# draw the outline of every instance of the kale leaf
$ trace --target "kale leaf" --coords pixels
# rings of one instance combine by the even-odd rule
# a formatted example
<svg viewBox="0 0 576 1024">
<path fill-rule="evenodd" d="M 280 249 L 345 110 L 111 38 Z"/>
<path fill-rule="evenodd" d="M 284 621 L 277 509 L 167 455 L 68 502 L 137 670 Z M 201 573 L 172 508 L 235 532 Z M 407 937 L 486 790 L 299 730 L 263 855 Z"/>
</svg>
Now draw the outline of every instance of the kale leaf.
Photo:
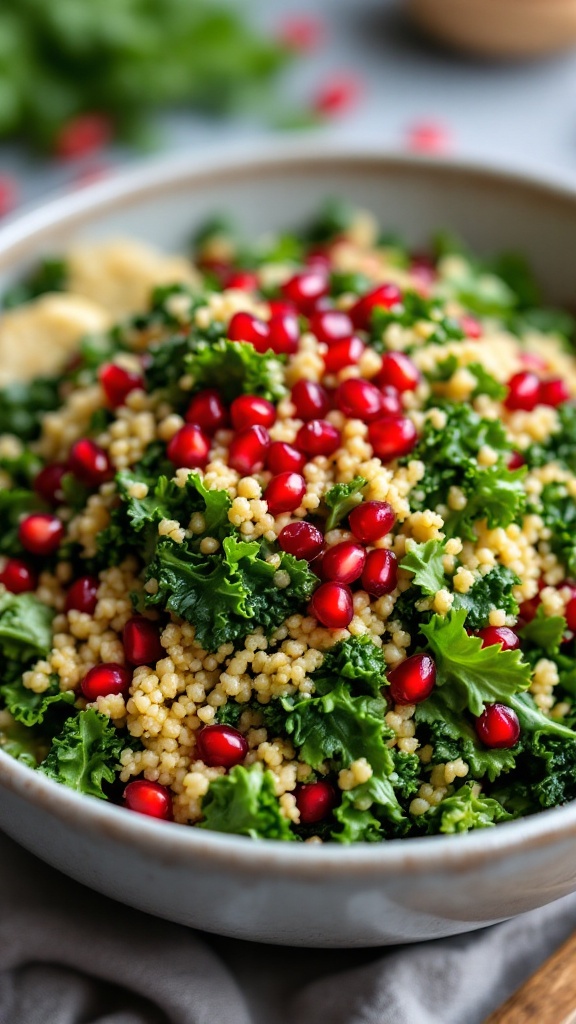
<svg viewBox="0 0 576 1024">
<path fill-rule="evenodd" d="M 441 688 L 437 688 L 432 695 L 416 707 L 415 720 L 427 728 L 429 742 L 433 747 L 432 764 L 443 763 L 461 758 L 469 764 L 471 776 L 477 780 L 487 775 L 492 783 L 500 774 L 510 772 L 515 766 L 518 748 L 506 749 L 487 748 L 481 744 L 472 725 L 463 714 L 454 712 L 443 699 L 443 692 Z"/>
<path fill-rule="evenodd" d="M 52 646 L 52 622 L 55 612 L 29 592 L 15 595 L 6 591 L 0 594 L 0 650 L 5 659 L 24 665 L 30 661 L 46 655 Z"/>
<path fill-rule="evenodd" d="M 461 340 L 466 336 L 457 320 L 445 314 L 441 305 L 436 298 L 429 299 L 416 292 L 407 291 L 403 294 L 401 303 L 391 309 L 378 306 L 372 311 L 370 343 L 378 352 L 385 351 L 384 333 L 391 324 L 397 324 L 406 328 L 414 327 L 418 322 L 425 321 L 430 329 L 426 339 L 426 344 L 442 344 L 451 340 Z"/>
<path fill-rule="evenodd" d="M 54 677 L 48 690 L 38 694 L 24 686 L 21 677 L 0 687 L 0 694 L 8 710 L 15 719 L 29 727 L 42 723 L 48 713 L 74 703 L 75 695 L 73 691 L 60 691 L 58 677 Z"/>
<path fill-rule="evenodd" d="M 454 601 L 452 606 L 454 610 L 463 609 L 467 612 L 466 627 L 473 630 L 483 627 L 487 624 L 491 609 L 503 609 L 507 615 L 518 615 L 518 604 L 513 595 L 513 587 L 520 582 L 516 574 L 506 566 L 498 565 L 490 569 L 485 575 L 478 578 L 467 593 L 455 593 Z"/>
<path fill-rule="evenodd" d="M 221 832 L 244 835 L 257 839 L 291 840 L 295 837 L 286 818 L 282 815 L 276 794 L 274 777 L 270 771 L 263 771 L 259 762 L 247 767 L 237 765 L 226 775 L 220 776 L 212 781 L 202 803 L 203 820 L 198 823 L 199 827 Z"/>
<path fill-rule="evenodd" d="M 61 257 L 46 257 L 38 265 L 27 277 L 13 285 L 5 292 L 2 298 L 2 304 L 5 309 L 15 307 L 31 301 L 39 296 L 48 292 L 60 292 L 66 290 L 68 273 L 66 262 Z"/>
<path fill-rule="evenodd" d="M 400 568 L 413 573 L 412 585 L 419 588 L 422 594 L 429 596 L 434 595 L 446 585 L 446 579 L 443 561 L 445 553 L 445 542 L 441 540 L 430 540 L 424 543 L 413 543 L 400 563 Z"/>
<path fill-rule="evenodd" d="M 79 792 L 96 797 L 106 798 L 102 787 L 104 782 L 112 783 L 116 775 L 115 769 L 125 741 L 106 716 L 89 709 L 68 718 L 60 734 L 55 737 L 48 755 L 37 769 L 46 776 Z"/>
<path fill-rule="evenodd" d="M 550 483 L 545 485 L 539 497 L 533 504 L 533 509 L 541 515 L 544 523 L 551 531 L 550 544 L 553 551 L 566 568 L 569 576 L 576 576 L 576 500 L 568 493 L 565 483 Z"/>
<path fill-rule="evenodd" d="M 22 441 L 34 440 L 40 435 L 43 415 L 58 408 L 60 402 L 59 393 L 60 378 L 52 377 L 39 377 L 29 381 L 14 381 L 0 389 L 0 433 L 10 433 L 15 435 Z"/>
<path fill-rule="evenodd" d="M 271 401 L 277 401 L 288 392 L 284 384 L 284 369 L 281 360 L 271 352 L 258 353 L 250 343 L 222 339 L 211 346 L 205 344 L 186 357 L 184 361 L 186 370 L 192 377 L 196 388 L 213 387 L 218 389 L 227 403 L 244 393 L 259 395 Z"/>
<path fill-rule="evenodd" d="M 429 834 L 444 833 L 449 834 L 465 832 L 474 829 L 490 827 L 501 821 L 511 820 L 515 816 L 507 811 L 498 800 L 481 794 L 475 795 L 471 785 L 465 784 L 452 795 L 444 798 L 441 803 L 433 807 L 418 819 L 418 824 L 425 824 Z"/>
<path fill-rule="evenodd" d="M 325 494 L 324 499 L 326 505 L 330 511 L 326 523 L 326 531 L 333 529 L 345 520 L 354 507 L 362 502 L 363 498 L 361 492 L 367 484 L 366 480 L 358 474 L 347 484 L 342 483 L 333 485 Z"/>
<path fill-rule="evenodd" d="M 535 442 L 522 453 L 529 467 L 538 467 L 546 465 L 551 462 L 557 462 L 569 469 L 572 473 L 576 473 L 576 403 L 567 402 L 562 404 L 557 408 L 558 422 L 558 429 L 551 433 L 547 440 L 542 442 Z"/>
</svg>

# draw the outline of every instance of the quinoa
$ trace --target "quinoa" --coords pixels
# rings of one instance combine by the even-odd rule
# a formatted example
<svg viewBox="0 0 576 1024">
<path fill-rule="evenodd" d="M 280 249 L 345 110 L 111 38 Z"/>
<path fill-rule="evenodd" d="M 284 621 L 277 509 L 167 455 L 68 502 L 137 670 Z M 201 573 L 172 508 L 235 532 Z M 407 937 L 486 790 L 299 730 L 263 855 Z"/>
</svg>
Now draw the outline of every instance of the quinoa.
<svg viewBox="0 0 576 1024">
<path fill-rule="evenodd" d="M 486 827 L 576 798 L 574 631 L 576 627 L 576 365 L 566 346 L 567 316 L 535 318 L 498 262 L 492 269 L 469 256 L 447 252 L 418 256 L 380 234 L 372 217 L 329 209 L 306 230 L 277 245 L 269 239 L 248 248 L 233 235 L 202 233 L 194 263 L 115 243 L 98 254 L 80 247 L 70 255 L 65 293 L 42 296 L 0 317 L 0 346 L 27 341 L 6 369 L 0 416 L 0 643 L 6 666 L 0 693 L 0 747 L 59 783 L 158 818 L 260 838 L 322 842 L 378 841 Z M 52 358 L 35 359 L 46 336 L 54 339 Z"/>
</svg>

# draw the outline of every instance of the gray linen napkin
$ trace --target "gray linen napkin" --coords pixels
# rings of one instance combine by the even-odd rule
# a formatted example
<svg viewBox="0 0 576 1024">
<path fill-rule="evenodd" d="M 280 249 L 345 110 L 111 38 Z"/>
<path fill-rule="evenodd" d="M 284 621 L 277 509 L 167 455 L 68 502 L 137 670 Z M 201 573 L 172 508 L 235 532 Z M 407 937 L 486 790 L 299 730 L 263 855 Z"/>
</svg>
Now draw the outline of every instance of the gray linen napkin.
<svg viewBox="0 0 576 1024">
<path fill-rule="evenodd" d="M 0 1024 L 479 1024 L 492 1009 L 499 1005 L 576 926 L 576 895 L 514 921 L 467 936 L 403 948 L 354 951 L 293 950 L 220 939 L 152 918 L 95 894 L 47 867 L 0 834 Z"/>
</svg>

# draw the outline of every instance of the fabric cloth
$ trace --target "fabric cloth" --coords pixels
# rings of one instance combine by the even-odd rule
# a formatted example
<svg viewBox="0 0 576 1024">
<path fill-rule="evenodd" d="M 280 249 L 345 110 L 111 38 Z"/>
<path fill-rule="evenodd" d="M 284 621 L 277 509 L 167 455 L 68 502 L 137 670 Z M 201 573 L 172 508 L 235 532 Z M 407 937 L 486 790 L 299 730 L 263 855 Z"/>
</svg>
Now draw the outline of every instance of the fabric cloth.
<svg viewBox="0 0 576 1024">
<path fill-rule="evenodd" d="M 221 939 L 152 918 L 92 892 L 46 866 L 0 834 L 0 1024 L 479 1024 L 576 928 L 576 895 L 510 922 L 468 935 L 414 946 L 350 951 L 295 950 Z"/>
</svg>

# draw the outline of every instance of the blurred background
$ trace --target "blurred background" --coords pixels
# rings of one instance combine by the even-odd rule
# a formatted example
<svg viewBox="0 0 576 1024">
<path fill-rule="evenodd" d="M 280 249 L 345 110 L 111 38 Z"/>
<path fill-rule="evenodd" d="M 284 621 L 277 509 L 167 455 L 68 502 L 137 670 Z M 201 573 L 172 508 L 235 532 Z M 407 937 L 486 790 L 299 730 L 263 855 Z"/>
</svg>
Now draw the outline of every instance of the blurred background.
<svg viewBox="0 0 576 1024">
<path fill-rule="evenodd" d="M 125 163 L 156 153 L 198 149 L 299 130 L 315 134 L 320 147 L 324 136 L 367 141 L 394 149 L 438 155 L 452 154 L 543 174 L 576 185 L 576 13 L 575 0 L 270 0 L 2 0 L 0 11 L 0 217 L 58 188 L 78 188 Z"/>
</svg>

